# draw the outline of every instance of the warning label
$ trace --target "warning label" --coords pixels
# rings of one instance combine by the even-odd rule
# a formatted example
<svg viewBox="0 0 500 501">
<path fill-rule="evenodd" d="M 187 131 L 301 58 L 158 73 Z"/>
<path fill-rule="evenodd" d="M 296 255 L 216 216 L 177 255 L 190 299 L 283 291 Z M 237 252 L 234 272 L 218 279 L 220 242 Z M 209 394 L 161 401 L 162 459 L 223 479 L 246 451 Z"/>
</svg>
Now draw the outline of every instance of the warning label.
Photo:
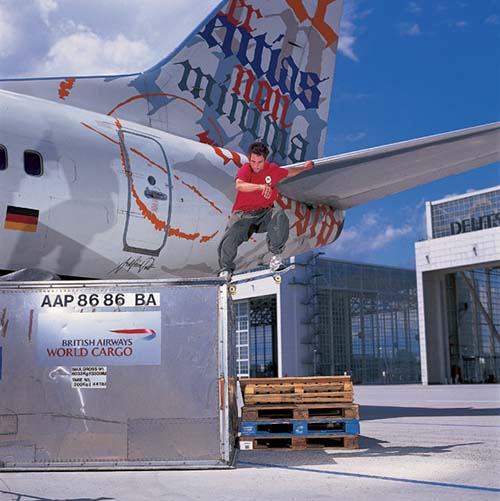
<svg viewBox="0 0 500 501">
<path fill-rule="evenodd" d="M 71 372 L 72 388 L 82 388 L 101 389 L 107 387 L 107 367 L 89 366 L 91 367 L 72 367 Z"/>
</svg>

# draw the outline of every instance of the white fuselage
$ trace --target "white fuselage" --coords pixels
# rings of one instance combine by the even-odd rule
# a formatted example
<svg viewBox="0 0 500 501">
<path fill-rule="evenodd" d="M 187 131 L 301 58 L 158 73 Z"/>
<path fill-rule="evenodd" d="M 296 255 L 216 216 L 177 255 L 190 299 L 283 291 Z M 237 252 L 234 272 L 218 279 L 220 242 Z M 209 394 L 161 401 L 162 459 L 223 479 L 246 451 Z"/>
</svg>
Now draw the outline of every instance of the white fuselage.
<svg viewBox="0 0 500 501">
<path fill-rule="evenodd" d="M 128 278 L 192 277 L 212 275 L 218 270 L 218 246 L 231 210 L 234 194 L 234 177 L 243 158 L 234 153 L 131 122 L 61 104 L 0 90 L 0 143 L 7 151 L 8 167 L 0 172 L 0 215 L 8 220 L 9 207 L 39 211 L 36 224 L 27 231 L 21 227 L 12 228 L 3 223 L 0 229 L 0 270 L 11 270 L 30 267 L 43 268 L 62 275 L 95 278 Z M 327 207 L 311 208 L 297 202 L 283 198 L 279 201 L 289 214 L 291 231 L 285 254 L 294 255 L 331 242 L 337 238 L 342 228 L 343 212 Z M 237 267 L 247 269 L 266 260 L 267 247 L 260 235 L 240 248 Z M 39 153 L 43 161 L 43 173 L 37 176 L 26 173 L 23 159 L 26 151 Z"/>
</svg>

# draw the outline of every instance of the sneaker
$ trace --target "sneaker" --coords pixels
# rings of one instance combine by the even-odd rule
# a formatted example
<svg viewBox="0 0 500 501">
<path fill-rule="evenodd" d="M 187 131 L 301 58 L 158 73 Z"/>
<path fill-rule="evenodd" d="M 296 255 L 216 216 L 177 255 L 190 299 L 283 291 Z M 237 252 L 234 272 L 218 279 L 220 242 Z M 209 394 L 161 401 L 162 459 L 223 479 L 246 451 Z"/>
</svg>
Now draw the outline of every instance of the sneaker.
<svg viewBox="0 0 500 501">
<path fill-rule="evenodd" d="M 232 275 L 229 271 L 225 270 L 223 270 L 218 273 L 219 278 L 221 278 L 225 280 L 226 282 L 230 282 L 231 280 Z"/>
<path fill-rule="evenodd" d="M 279 271 L 285 269 L 286 267 L 283 262 L 280 254 L 276 254 L 271 257 L 270 264 L 269 266 L 271 271 Z"/>
</svg>

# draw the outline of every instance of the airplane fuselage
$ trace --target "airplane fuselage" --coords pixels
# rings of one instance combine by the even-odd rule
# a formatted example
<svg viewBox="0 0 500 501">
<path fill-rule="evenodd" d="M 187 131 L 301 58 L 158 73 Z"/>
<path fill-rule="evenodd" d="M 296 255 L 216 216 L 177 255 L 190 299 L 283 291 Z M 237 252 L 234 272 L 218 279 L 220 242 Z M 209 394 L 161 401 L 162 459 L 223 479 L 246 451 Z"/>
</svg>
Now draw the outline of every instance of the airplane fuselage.
<svg viewBox="0 0 500 501">
<path fill-rule="evenodd" d="M 234 197 L 234 178 L 238 167 L 247 160 L 237 153 L 187 139 L 135 123 L 61 104 L 0 90 L 0 144 L 5 150 L 6 166 L 0 173 L 0 217 L 4 218 L 0 230 L 0 270 L 15 270 L 28 267 L 43 268 L 62 275 L 95 278 L 126 278 L 192 277 L 213 275 L 218 269 L 218 246 L 230 213 Z M 281 196 L 278 202 L 289 214 L 291 233 L 284 255 L 292 256 L 333 242 L 341 232 L 344 212 L 325 206 L 313 208 Z M 240 271 L 251 268 L 269 259 L 265 239 L 257 235 L 239 249 L 237 266 Z"/>
</svg>

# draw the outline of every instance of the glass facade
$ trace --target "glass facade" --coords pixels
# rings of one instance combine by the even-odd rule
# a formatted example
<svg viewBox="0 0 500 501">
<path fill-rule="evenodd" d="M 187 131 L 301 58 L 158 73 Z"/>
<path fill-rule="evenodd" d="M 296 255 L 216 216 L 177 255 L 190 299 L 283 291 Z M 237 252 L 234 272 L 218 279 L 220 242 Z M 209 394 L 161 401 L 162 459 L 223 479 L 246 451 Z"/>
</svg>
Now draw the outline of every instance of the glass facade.
<svg viewBox="0 0 500 501">
<path fill-rule="evenodd" d="M 490 228 L 500 226 L 500 189 L 492 191 L 472 195 L 468 197 L 462 197 L 449 201 L 431 202 L 432 237 L 437 238 Z"/>
<path fill-rule="evenodd" d="M 481 268 L 475 270 L 448 274 L 446 278 L 448 327 L 450 354 L 450 364 L 451 378 L 454 382 L 473 383 L 494 383 L 500 381 L 500 268 Z"/>
<path fill-rule="evenodd" d="M 310 289 L 311 321 L 313 352 L 312 373 L 319 375 L 337 375 L 347 373 L 351 375 L 355 383 L 379 384 L 416 383 L 420 381 L 420 366 L 416 284 L 415 271 L 343 262 L 319 258 L 314 265 Z"/>
<path fill-rule="evenodd" d="M 301 273 L 305 270 L 307 281 L 295 281 L 291 270 L 287 275 L 288 282 L 285 287 L 305 286 L 304 295 L 296 304 L 281 304 L 281 310 L 285 316 L 295 309 L 294 313 L 300 320 L 298 327 L 301 341 L 297 349 L 302 366 L 297 368 L 298 373 L 287 375 L 335 375 L 350 374 L 355 383 L 377 384 L 420 383 L 420 364 L 417 307 L 416 278 L 414 270 L 401 269 L 313 258 L 304 267 L 300 265 Z M 238 334 L 238 367 L 240 376 L 261 377 L 277 377 L 277 307 L 275 294 L 234 302 Z M 286 339 L 287 333 L 282 331 L 281 336 Z"/>
<path fill-rule="evenodd" d="M 248 301 L 240 301 L 234 303 L 234 309 L 236 337 L 236 351 L 237 373 L 239 376 L 246 377 L 250 377 L 249 342 L 249 306 Z"/>
</svg>

